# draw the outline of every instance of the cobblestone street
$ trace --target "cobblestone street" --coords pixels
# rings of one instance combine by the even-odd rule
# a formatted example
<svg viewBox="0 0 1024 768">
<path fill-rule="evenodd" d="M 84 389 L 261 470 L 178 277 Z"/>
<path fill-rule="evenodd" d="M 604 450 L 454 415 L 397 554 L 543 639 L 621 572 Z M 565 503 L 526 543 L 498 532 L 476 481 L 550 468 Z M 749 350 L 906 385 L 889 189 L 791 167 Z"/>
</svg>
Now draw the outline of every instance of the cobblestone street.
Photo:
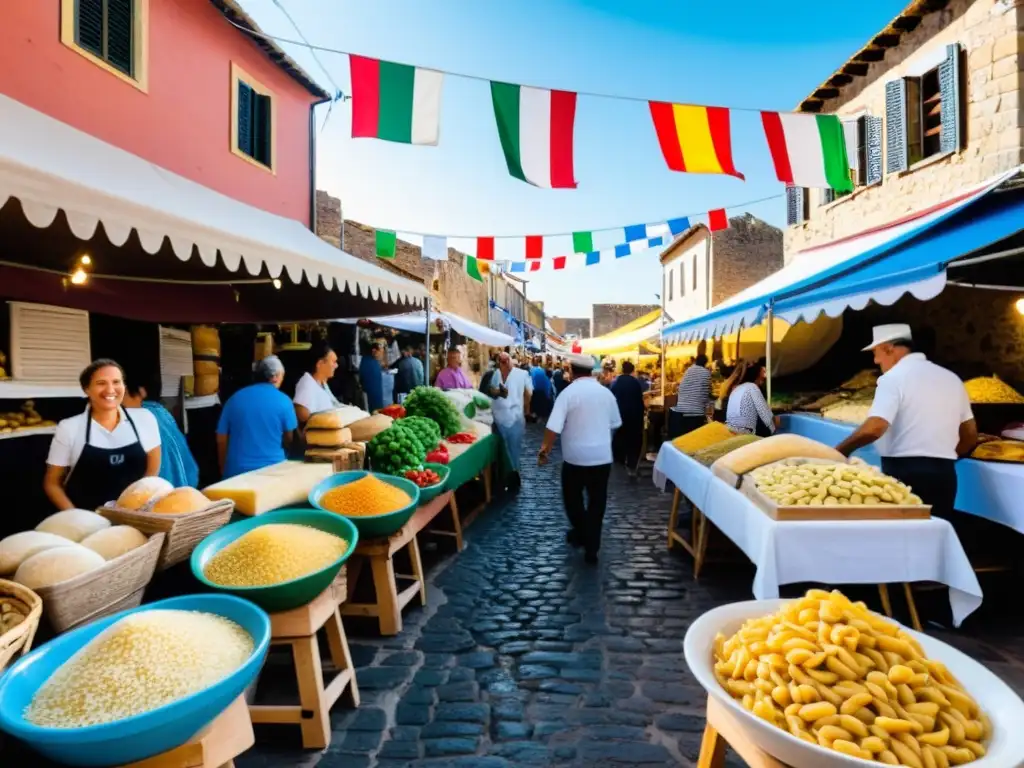
<svg viewBox="0 0 1024 768">
<path fill-rule="evenodd" d="M 600 563 L 589 567 L 565 542 L 565 524 L 560 497 L 556 454 L 551 468 L 537 468 L 534 459 L 541 429 L 530 427 L 524 452 L 524 487 L 517 498 L 497 501 L 469 531 L 465 551 L 434 566 L 426 609 L 407 610 L 404 630 L 397 638 L 370 638 L 348 628 L 363 702 L 358 712 L 335 708 L 333 745 L 323 754 L 293 747 L 296 732 L 257 731 L 257 747 L 236 761 L 239 768 L 398 768 L 402 766 L 463 766 L 473 768 L 538 765 L 611 766 L 695 765 L 704 724 L 702 691 L 687 670 L 682 652 L 683 636 L 692 619 L 715 605 L 749 598 L 753 567 L 739 559 L 712 565 L 699 584 L 692 579 L 692 560 L 664 543 L 670 497 L 655 490 L 648 477 L 631 486 L 622 472 L 613 474 Z M 1019 621 L 987 644 L 958 633 L 939 633 L 986 662 L 1019 691 L 1024 691 L 1024 664 Z M 933 599 L 941 611 L 944 590 Z M 741 765 L 730 755 L 729 766 Z"/>
</svg>

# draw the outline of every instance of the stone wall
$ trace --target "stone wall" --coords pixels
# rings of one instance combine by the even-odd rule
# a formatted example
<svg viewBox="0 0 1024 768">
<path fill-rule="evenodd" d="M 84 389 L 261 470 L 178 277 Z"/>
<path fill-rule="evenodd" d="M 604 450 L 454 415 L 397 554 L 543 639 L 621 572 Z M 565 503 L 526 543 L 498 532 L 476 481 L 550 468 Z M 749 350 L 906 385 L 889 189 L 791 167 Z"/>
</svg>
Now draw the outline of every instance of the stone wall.
<svg viewBox="0 0 1024 768">
<path fill-rule="evenodd" d="M 824 103 L 822 111 L 852 114 L 866 110 L 872 115 L 885 117 L 885 83 L 904 75 L 916 74 L 923 61 L 930 59 L 948 44 L 958 42 L 966 49 L 966 149 L 940 159 L 929 158 L 899 175 L 886 175 L 881 184 L 861 189 L 829 205 L 819 206 L 816 191 L 810 191 L 810 221 L 788 228 L 784 239 L 787 262 L 795 252 L 880 225 L 948 198 L 956 192 L 1024 163 L 1024 114 L 1021 110 L 1021 57 L 1024 50 L 1024 3 L 1018 0 L 954 0 L 944 9 L 925 16 L 918 27 L 902 36 L 899 46 L 888 51 L 883 61 L 871 64 L 866 75 L 841 88 L 839 97 Z"/>
<path fill-rule="evenodd" d="M 464 272 L 464 254 L 449 247 L 449 260 L 443 263 L 421 258 L 419 247 L 398 240 L 395 259 L 389 260 L 376 258 L 374 229 L 346 219 L 344 245 L 346 251 L 356 257 L 423 284 L 429 289 L 440 308 L 486 326 L 488 322 L 488 306 L 486 285 L 471 278 Z M 317 235 L 340 248 L 341 220 L 340 201 L 317 189 Z"/>
<path fill-rule="evenodd" d="M 755 217 L 748 212 L 740 216 L 729 219 L 729 228 L 712 234 L 712 266 L 711 303 L 713 307 L 777 271 L 783 266 L 783 234 L 781 230 Z"/>
<path fill-rule="evenodd" d="M 574 335 L 580 338 L 588 338 L 592 335 L 590 332 L 591 322 L 590 318 L 570 318 L 548 317 L 547 320 L 551 326 L 554 332 L 562 336 L 570 335 Z"/>
<path fill-rule="evenodd" d="M 660 310 L 660 305 L 636 304 L 593 304 L 592 309 L 592 318 L 591 329 L 593 337 L 605 335 L 628 323 L 656 310 Z"/>
</svg>

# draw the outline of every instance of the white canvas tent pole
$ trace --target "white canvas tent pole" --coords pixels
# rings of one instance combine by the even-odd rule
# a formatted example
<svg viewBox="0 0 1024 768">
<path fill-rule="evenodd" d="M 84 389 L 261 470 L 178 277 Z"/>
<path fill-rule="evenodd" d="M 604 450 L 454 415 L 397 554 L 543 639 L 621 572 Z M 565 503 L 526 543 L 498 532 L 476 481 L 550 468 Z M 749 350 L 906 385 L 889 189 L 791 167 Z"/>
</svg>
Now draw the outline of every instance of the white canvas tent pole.
<svg viewBox="0 0 1024 768">
<path fill-rule="evenodd" d="M 774 316 L 773 307 L 773 303 L 769 303 L 767 313 L 766 358 L 766 384 L 767 400 L 770 406 L 772 400 L 773 340 L 774 332 L 773 322 Z"/>
<path fill-rule="evenodd" d="M 430 374 L 430 363 L 431 359 L 430 338 L 430 334 L 431 298 L 428 296 L 425 301 L 425 314 L 426 318 L 425 325 L 425 358 L 424 362 L 425 372 L 425 378 L 424 382 L 428 387 L 431 381 Z"/>
</svg>

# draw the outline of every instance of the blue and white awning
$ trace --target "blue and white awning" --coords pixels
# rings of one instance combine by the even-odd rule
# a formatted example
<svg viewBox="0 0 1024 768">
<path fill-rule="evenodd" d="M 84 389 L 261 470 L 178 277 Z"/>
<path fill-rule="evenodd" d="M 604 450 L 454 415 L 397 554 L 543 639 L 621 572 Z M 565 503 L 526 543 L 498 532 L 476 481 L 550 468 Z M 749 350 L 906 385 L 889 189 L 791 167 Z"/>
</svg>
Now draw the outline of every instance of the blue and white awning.
<svg viewBox="0 0 1024 768">
<path fill-rule="evenodd" d="M 1018 167 L 939 204 L 884 225 L 825 245 L 799 252 L 788 265 L 701 316 L 667 326 L 662 335 L 668 343 L 680 343 L 730 334 L 762 323 L 770 305 L 775 316 L 791 323 L 813 320 L 823 313 L 835 318 L 848 308 L 861 309 L 871 302 L 889 305 L 908 293 L 923 301 L 936 297 L 946 286 L 946 267 L 950 262 L 1014 235 L 1024 229 L 1024 196 L 1018 190 L 1000 190 L 1021 171 Z"/>
</svg>

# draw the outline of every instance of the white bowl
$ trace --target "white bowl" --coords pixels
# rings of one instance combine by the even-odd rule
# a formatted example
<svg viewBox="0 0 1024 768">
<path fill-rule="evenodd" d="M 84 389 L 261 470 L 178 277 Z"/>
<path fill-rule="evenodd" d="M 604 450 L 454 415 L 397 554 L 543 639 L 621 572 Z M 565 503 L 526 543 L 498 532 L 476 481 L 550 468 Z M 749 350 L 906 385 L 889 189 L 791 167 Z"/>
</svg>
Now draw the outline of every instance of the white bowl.
<svg viewBox="0 0 1024 768">
<path fill-rule="evenodd" d="M 748 619 L 776 613 L 787 600 L 763 600 L 729 604 L 709 611 L 692 624 L 685 636 L 684 653 L 689 668 L 708 693 L 731 712 L 760 748 L 793 768 L 862 768 L 880 764 L 852 757 L 805 742 L 753 715 L 720 686 L 713 672 L 713 643 L 717 632 L 730 636 Z M 982 665 L 945 643 L 904 627 L 904 631 L 918 640 L 929 658 L 943 662 L 991 720 L 993 729 L 985 757 L 969 764 L 973 768 L 1019 768 L 1024 765 L 1024 703 L 1003 681 Z"/>
</svg>

